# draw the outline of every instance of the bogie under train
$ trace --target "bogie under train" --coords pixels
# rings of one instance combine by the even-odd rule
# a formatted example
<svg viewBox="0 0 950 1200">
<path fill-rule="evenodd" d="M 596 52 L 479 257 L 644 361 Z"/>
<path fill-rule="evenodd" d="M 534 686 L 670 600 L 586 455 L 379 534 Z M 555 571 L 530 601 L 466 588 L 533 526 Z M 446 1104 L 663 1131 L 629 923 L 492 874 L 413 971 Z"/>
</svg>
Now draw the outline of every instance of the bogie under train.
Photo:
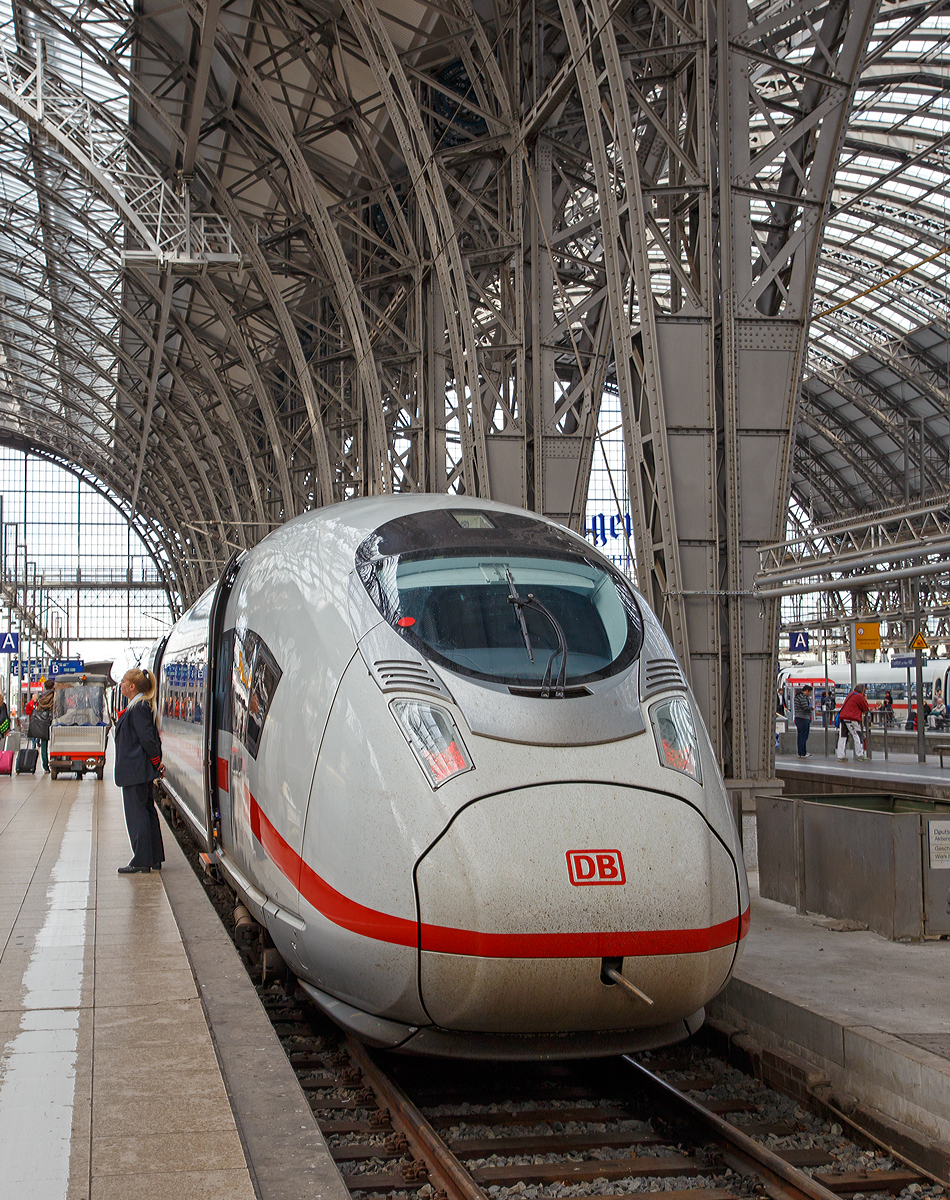
<svg viewBox="0 0 950 1200">
<path fill-rule="evenodd" d="M 547 519 L 494 503 L 416 494 L 348 502 L 291 520 L 238 560 L 177 624 L 156 657 L 167 792 L 311 996 L 338 1022 L 371 1044 L 414 1052 L 464 1056 L 566 1057 L 660 1046 L 687 1037 L 731 974 L 748 922 L 748 895 L 738 838 L 710 742 L 671 648 L 642 597 L 585 541 Z"/>
</svg>

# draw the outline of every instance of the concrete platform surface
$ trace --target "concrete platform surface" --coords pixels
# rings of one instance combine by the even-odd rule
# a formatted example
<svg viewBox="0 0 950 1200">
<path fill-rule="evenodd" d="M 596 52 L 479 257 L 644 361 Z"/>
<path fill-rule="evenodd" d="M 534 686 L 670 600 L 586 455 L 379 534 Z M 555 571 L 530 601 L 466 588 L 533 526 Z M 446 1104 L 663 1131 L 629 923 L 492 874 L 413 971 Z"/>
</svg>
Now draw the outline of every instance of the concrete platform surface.
<svg viewBox="0 0 950 1200">
<path fill-rule="evenodd" d="M 812 756 L 801 760 L 795 755 L 776 755 L 776 776 L 784 782 L 784 794 L 824 793 L 836 790 L 853 792 L 878 791 L 905 793 L 933 800 L 950 800 L 950 756 L 945 756 L 945 766 L 941 768 L 938 757 L 929 753 L 926 762 L 919 764 L 916 754 L 890 753 L 887 760 L 879 751 L 873 751 L 871 760 L 864 761 L 854 760 L 850 753 L 846 763 L 836 761 L 833 745 L 828 758 L 821 753 L 821 732 L 819 728 L 808 741 Z"/>
<path fill-rule="evenodd" d="M 172 835 L 165 829 L 166 863 L 163 872 L 118 877 L 115 870 L 131 857 L 119 791 L 110 782 L 59 780 L 41 774 L 0 779 L 0 1193 L 21 1200 L 185 1200 L 213 1194 L 217 1200 L 302 1200 L 303 1196 L 342 1200 L 347 1195 L 304 1097 L 233 947 Z"/>
<path fill-rule="evenodd" d="M 727 989 L 709 1006 L 708 1015 L 747 1032 L 761 1045 L 793 1054 L 820 1071 L 839 1095 L 850 1097 L 916 1135 L 950 1147 L 950 940 L 895 943 L 868 931 L 838 932 L 819 914 L 798 915 L 793 908 L 758 897 L 758 875 L 751 871 L 752 921 L 743 956 Z"/>
</svg>

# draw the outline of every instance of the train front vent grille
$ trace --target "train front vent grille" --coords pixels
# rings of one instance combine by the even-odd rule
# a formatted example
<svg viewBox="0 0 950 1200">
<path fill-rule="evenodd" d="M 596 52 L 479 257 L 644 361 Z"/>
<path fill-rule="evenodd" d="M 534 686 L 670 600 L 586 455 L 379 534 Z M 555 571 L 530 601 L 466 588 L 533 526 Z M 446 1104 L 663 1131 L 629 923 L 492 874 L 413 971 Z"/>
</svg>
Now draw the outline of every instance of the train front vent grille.
<svg viewBox="0 0 950 1200">
<path fill-rule="evenodd" d="M 404 660 L 382 660 L 374 662 L 373 671 L 382 692 L 405 691 L 426 692 L 451 701 L 451 695 L 424 663 Z"/>
<path fill-rule="evenodd" d="M 657 691 L 674 689 L 685 690 L 686 684 L 678 663 L 673 659 L 651 659 L 645 665 L 643 679 L 643 696 L 650 695 Z"/>
</svg>

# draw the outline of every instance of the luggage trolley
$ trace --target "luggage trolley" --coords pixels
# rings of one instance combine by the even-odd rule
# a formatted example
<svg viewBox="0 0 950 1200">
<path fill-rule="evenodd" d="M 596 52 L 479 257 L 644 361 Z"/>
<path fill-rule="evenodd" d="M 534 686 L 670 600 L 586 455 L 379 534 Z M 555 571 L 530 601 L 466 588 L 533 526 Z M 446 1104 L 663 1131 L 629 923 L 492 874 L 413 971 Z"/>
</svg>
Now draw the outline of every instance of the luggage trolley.
<svg viewBox="0 0 950 1200">
<path fill-rule="evenodd" d="M 103 676 L 78 676 L 57 679 L 49 749 L 50 774 L 54 780 L 62 772 L 75 772 L 79 779 L 86 773 L 95 773 L 98 779 L 103 779 L 109 728 L 111 722 L 107 699 L 108 680 Z"/>
</svg>

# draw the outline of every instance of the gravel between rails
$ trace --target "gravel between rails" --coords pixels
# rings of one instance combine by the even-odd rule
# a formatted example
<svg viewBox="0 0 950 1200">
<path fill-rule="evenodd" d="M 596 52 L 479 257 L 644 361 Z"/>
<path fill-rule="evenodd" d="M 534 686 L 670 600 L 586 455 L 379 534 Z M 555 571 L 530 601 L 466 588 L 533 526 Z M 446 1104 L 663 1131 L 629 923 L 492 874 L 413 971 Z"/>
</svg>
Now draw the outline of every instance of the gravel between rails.
<svg viewBox="0 0 950 1200">
<path fill-rule="evenodd" d="M 742 1100 L 755 1104 L 755 1111 L 729 1113 L 726 1119 L 737 1127 L 788 1125 L 794 1132 L 758 1134 L 752 1129 L 749 1134 L 771 1150 L 823 1150 L 836 1161 L 820 1168 L 800 1167 L 808 1175 L 900 1169 L 903 1164 L 845 1134 L 841 1125 L 827 1120 L 720 1059 L 697 1042 L 640 1056 L 644 1065 L 669 1083 L 688 1091 L 691 1080 L 703 1084 L 696 1100 Z M 588 1183 L 535 1185 L 521 1182 L 509 1187 L 490 1185 L 483 1189 L 495 1200 L 534 1200 L 692 1190 L 727 1187 L 738 1197 L 763 1197 L 761 1184 L 728 1170 L 713 1174 L 600 1180 Z M 304 1047 L 311 1052 L 333 1054 L 338 1048 L 337 1030 L 302 996 L 284 992 L 281 982 L 263 979 L 260 965 L 239 945 L 241 956 L 264 1001 L 276 1004 L 287 994 L 297 1008 L 312 1009 L 315 1034 L 280 1033 L 281 1041 L 289 1055 Z M 497 1136 L 497 1127 L 478 1122 L 479 1114 L 528 1112 L 536 1106 L 533 1101 L 508 1101 L 498 1104 L 448 1104 L 422 1107 L 427 1118 L 458 1115 L 459 1121 L 440 1130 L 448 1142 Z M 607 1122 L 573 1120 L 505 1127 L 505 1136 L 580 1134 L 622 1130 L 632 1133 L 657 1132 L 650 1120 L 631 1118 Z M 187 829 L 181 825 L 172 829 L 222 921 L 233 936 L 235 897 L 227 886 L 208 875 Z M 609 1161 L 624 1158 L 630 1152 L 603 1147 L 568 1155 L 550 1154 L 466 1159 L 467 1168 L 559 1161 Z M 947 1190 L 937 1183 L 913 1183 L 898 1194 L 898 1200 L 945 1200 Z M 328 1135 L 328 1146 L 365 1145 L 384 1149 L 387 1131 L 381 1133 Z M 437 1193 L 430 1183 L 402 1192 L 386 1192 L 384 1200 L 431 1200 Z M 339 1164 L 344 1176 L 386 1169 L 386 1158 Z M 673 1139 L 668 1144 L 637 1147 L 638 1158 L 667 1155 L 679 1148 Z M 873 1200 L 891 1193 L 855 1192 L 853 1200 Z M 575 1109 L 573 1101 L 547 1101 L 547 1108 Z M 345 1099 L 353 1093 L 342 1088 L 322 1094 Z M 599 1101 L 604 1107 L 616 1106 L 616 1097 Z M 281 1025 L 281 1012 L 273 1011 L 274 1024 Z M 702 1149 L 690 1153 L 702 1165 Z M 362 1193 L 363 1200 L 373 1200 L 373 1193 Z"/>
</svg>

